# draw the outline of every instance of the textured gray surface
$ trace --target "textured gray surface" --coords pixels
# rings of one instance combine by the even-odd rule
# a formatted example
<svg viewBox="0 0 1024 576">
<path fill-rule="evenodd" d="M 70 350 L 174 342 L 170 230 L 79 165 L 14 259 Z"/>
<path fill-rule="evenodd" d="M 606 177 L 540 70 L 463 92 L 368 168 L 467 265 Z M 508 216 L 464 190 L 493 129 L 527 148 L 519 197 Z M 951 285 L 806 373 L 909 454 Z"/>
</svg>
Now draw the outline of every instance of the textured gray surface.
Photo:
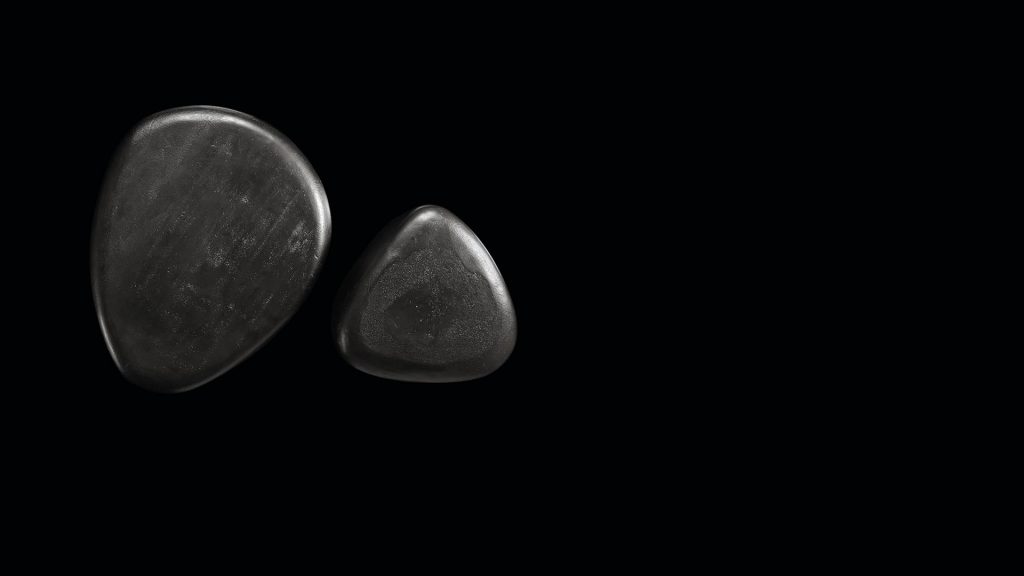
<svg viewBox="0 0 1024 576">
<path fill-rule="evenodd" d="M 221 108 L 191 107 L 163 111 L 137 124 L 118 152 L 108 172 L 95 217 L 92 247 L 92 275 L 95 304 L 110 352 L 125 377 L 148 389 L 167 392 L 187 390 L 211 380 L 252 353 L 291 317 L 307 293 L 322 264 L 330 238 L 331 222 L 326 196 L 313 169 L 292 143 L 277 131 L 249 115 Z"/>
<path fill-rule="evenodd" d="M 374 239 L 340 291 L 336 316 L 336 334 L 342 355 L 356 368 L 376 376 L 409 381 L 438 382 L 467 380 L 483 376 L 500 367 L 514 348 L 517 330 L 515 314 L 505 283 L 492 258 L 475 234 L 451 212 L 436 206 L 422 206 L 392 223 Z"/>
</svg>

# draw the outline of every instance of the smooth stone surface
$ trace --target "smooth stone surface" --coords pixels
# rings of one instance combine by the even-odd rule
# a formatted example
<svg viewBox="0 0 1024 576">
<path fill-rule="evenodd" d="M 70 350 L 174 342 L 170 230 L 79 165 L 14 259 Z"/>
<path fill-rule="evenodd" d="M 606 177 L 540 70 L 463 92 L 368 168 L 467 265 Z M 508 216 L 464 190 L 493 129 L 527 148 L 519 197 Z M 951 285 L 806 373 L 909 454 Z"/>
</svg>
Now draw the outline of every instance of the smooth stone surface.
<svg viewBox="0 0 1024 576">
<path fill-rule="evenodd" d="M 243 360 L 269 339 L 296 311 L 319 271 L 330 239 L 331 221 L 327 199 L 317 175 L 293 143 L 270 126 L 241 112 L 215 107 L 184 107 L 160 112 L 138 123 L 119 150 L 108 172 L 95 217 L 92 244 L 92 274 L 94 301 L 108 347 L 123 376 L 142 387 L 159 392 L 179 392 L 204 384 Z"/>
<path fill-rule="evenodd" d="M 504 280 L 489 253 L 474 233 L 452 213 L 438 206 L 422 206 L 391 223 L 371 243 L 339 292 L 335 315 L 335 335 L 342 355 L 354 367 L 369 374 L 398 380 L 421 382 L 450 382 L 468 380 L 485 376 L 501 366 L 514 348 L 517 331 L 515 313 Z"/>
</svg>

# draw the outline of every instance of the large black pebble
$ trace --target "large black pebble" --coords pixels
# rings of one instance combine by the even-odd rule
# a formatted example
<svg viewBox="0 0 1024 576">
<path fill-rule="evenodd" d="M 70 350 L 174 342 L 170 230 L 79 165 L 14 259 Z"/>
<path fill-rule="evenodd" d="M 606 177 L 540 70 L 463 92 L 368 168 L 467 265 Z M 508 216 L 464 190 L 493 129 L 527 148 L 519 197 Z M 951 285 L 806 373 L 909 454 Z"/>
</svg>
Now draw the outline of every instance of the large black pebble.
<svg viewBox="0 0 1024 576">
<path fill-rule="evenodd" d="M 323 262 L 331 234 L 331 217 L 323 187 L 308 161 L 284 135 L 251 116 L 228 109 L 202 106 L 167 110 L 146 118 L 132 130 L 112 162 L 98 203 L 92 239 L 92 280 L 95 305 L 109 350 L 124 376 L 141 387 L 160 392 L 182 392 L 210 381 L 253 353 L 293 315 L 309 290 Z"/>
<path fill-rule="evenodd" d="M 393 222 L 374 239 L 340 290 L 336 306 L 335 335 L 343 358 L 361 371 L 385 378 L 418 382 L 452 382 L 480 378 L 499 368 L 509 356 L 515 344 L 517 332 L 516 317 L 506 285 L 491 256 L 475 234 L 451 212 L 438 206 L 422 206 Z"/>
</svg>

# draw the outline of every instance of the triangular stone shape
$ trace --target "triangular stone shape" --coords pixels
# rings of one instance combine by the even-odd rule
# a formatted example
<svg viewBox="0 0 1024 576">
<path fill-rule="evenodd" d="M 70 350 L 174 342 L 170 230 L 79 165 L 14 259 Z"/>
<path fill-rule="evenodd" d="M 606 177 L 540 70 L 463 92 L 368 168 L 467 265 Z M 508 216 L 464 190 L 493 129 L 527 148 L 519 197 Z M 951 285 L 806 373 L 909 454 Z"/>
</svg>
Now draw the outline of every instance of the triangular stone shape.
<svg viewBox="0 0 1024 576">
<path fill-rule="evenodd" d="M 507 287 L 491 256 L 479 239 L 459 218 L 444 208 L 429 205 L 417 208 L 388 225 L 370 244 L 338 294 L 335 317 L 335 336 L 342 355 L 352 365 L 363 372 L 390 379 L 419 382 L 449 382 L 469 380 L 485 376 L 500 367 L 509 356 L 515 344 L 517 333 L 516 317 Z"/>
</svg>

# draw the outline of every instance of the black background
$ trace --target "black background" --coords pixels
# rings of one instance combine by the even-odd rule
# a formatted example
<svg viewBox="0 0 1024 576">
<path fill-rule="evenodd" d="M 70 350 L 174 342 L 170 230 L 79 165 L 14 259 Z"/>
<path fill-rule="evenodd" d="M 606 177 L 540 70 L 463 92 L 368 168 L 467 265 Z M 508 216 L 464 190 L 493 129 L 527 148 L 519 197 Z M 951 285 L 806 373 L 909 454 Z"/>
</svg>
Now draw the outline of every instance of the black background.
<svg viewBox="0 0 1024 576">
<path fill-rule="evenodd" d="M 720 127 L 735 110 L 720 113 L 666 89 L 681 80 L 687 92 L 716 91 L 693 71 L 716 47 L 698 46 L 683 63 L 671 62 L 677 30 L 654 33 L 615 14 L 594 23 L 598 9 L 483 15 L 454 10 L 425 19 L 397 8 L 372 21 L 294 6 L 249 7 L 215 20 L 204 7 L 162 6 L 146 20 L 99 28 L 94 7 L 62 9 L 42 19 L 52 32 L 11 46 L 3 78 L 8 99 L 1 129 L 12 147 L 3 206 L 10 236 L 4 263 L 8 318 L 0 420 L 6 493 L 29 512 L 16 533 L 42 536 L 47 557 L 67 557 L 50 544 L 55 531 L 102 536 L 118 558 L 131 546 L 102 528 L 113 524 L 162 549 L 145 564 L 161 563 L 194 544 L 220 548 L 242 522 L 272 541 L 296 531 L 306 549 L 346 550 L 367 541 L 389 548 L 379 558 L 422 558 L 391 536 L 404 533 L 424 542 L 439 536 L 447 558 L 468 558 L 489 545 L 506 549 L 486 557 L 493 564 L 528 560 L 537 549 L 604 561 L 622 545 L 589 538 L 661 524 L 618 515 L 652 511 L 661 516 L 675 498 L 703 499 L 704 493 L 673 484 L 671 497 L 656 490 L 679 464 L 691 475 L 719 470 L 698 461 L 732 427 L 710 416 L 703 397 L 731 362 L 715 362 L 712 378 L 698 378 L 691 364 L 709 359 L 717 334 L 691 324 L 706 309 L 723 331 L 737 332 L 737 323 L 719 322 L 723 309 L 693 295 L 693 286 L 721 281 L 696 269 L 729 235 L 713 225 L 710 235 L 692 232 L 709 214 L 693 202 L 724 190 L 728 203 L 741 204 L 715 164 L 710 185 L 695 176 L 735 133 Z M 228 107 L 258 117 L 288 136 L 311 162 L 329 197 L 334 232 L 324 267 L 305 304 L 263 348 L 219 378 L 183 394 L 159 396 L 122 379 L 104 344 L 90 292 L 89 245 L 95 205 L 111 155 L 135 122 L 162 109 L 199 104 Z M 447 206 L 482 239 L 504 276 L 518 315 L 518 344 L 503 367 L 483 380 L 443 385 L 419 385 L 372 378 L 348 366 L 334 348 L 330 323 L 334 294 L 355 259 L 383 224 L 423 202 Z M 247 544 L 244 557 L 262 559 L 273 546 Z M 691 132 L 700 122 L 712 124 L 720 141 Z M 716 388 L 741 399 L 742 381 Z M 269 19 L 257 25 L 240 17 L 257 11 Z M 630 566 L 648 553 L 629 554 Z M 656 547 L 672 532 L 649 540 Z M 130 516 L 114 516 L 127 503 Z"/>
<path fill-rule="evenodd" d="M 33 198 L 48 212 L 48 234 L 35 234 L 34 249 L 53 256 L 43 259 L 24 255 L 39 282 L 25 287 L 35 304 L 22 337 L 36 377 L 20 386 L 31 404 L 8 404 L 32 422 L 31 429 L 66 457 L 109 451 L 126 461 L 216 462 L 238 456 L 285 457 L 310 466 L 329 466 L 344 458 L 442 466 L 470 469 L 525 457 L 555 461 L 571 457 L 586 428 L 577 425 L 603 389 L 591 374 L 614 360 L 590 344 L 606 337 L 588 303 L 607 301 L 599 291 L 606 269 L 589 268 L 589 254 L 613 258 L 612 248 L 589 217 L 602 192 L 589 187 L 601 162 L 580 145 L 608 128 L 575 85 L 577 71 L 534 57 L 460 51 L 456 58 L 420 57 L 414 52 L 299 66 L 267 59 L 254 68 L 209 61 L 202 66 L 122 71 L 65 68 L 47 79 L 46 98 L 26 104 L 38 129 L 31 143 L 60 162 L 32 164 L 31 172 L 47 174 L 47 191 Z M 163 109 L 196 104 L 217 105 L 252 114 L 286 134 L 312 163 L 328 195 L 334 228 L 326 263 L 307 300 L 292 319 L 260 350 L 225 374 L 195 390 L 169 396 L 147 392 L 122 379 L 106 348 L 93 306 L 88 263 L 93 212 L 108 163 L 120 141 L 138 120 Z M 339 285 L 365 246 L 388 221 L 426 202 L 447 207 L 466 222 L 484 242 L 504 276 L 516 308 L 519 328 L 517 346 L 503 368 L 481 380 L 454 384 L 411 384 L 378 379 L 353 369 L 339 356 L 331 336 L 331 310 Z"/>
<path fill-rule="evenodd" d="M 477 540 L 505 542 L 513 549 L 490 559 L 501 562 L 521 556 L 520 548 L 560 548 L 581 523 L 599 532 L 619 510 L 662 509 L 663 503 L 637 504 L 677 463 L 714 444 L 725 425 L 698 426 L 709 407 L 701 399 L 712 382 L 696 380 L 691 364 L 711 358 L 693 340 L 717 343 L 714 332 L 689 327 L 708 302 L 692 296 L 692 285 L 717 279 L 694 270 L 723 241 L 721 229 L 702 236 L 692 232 L 709 214 L 692 206 L 712 190 L 693 175 L 715 151 L 715 141 L 688 133 L 699 121 L 719 122 L 707 109 L 681 100 L 663 111 L 654 104 L 668 83 L 693 75 L 691 68 L 643 66 L 666 47 L 647 48 L 657 36 L 627 37 L 614 27 L 592 25 L 577 11 L 558 21 L 543 13 L 524 27 L 503 15 L 451 32 L 412 21 L 396 31 L 391 15 L 357 36 L 363 22 L 295 10 L 296 19 L 258 27 L 242 21 L 214 22 L 181 9 L 186 22 L 157 30 L 147 24 L 120 28 L 107 35 L 83 24 L 85 39 L 62 42 L 50 59 L 13 58 L 6 129 L 18 152 L 8 171 L 17 176 L 5 199 L 12 236 L 6 256 L 8 305 L 13 311 L 2 411 L 6 468 L 31 491 L 10 490 L 14 497 L 66 510 L 92 504 L 80 518 L 106 520 L 108 502 L 128 502 L 141 520 L 125 523 L 131 528 L 194 508 L 183 530 L 165 541 L 176 546 L 213 511 L 240 510 L 253 525 L 278 512 L 313 516 L 385 543 L 372 528 L 408 528 L 419 538 L 441 535 L 451 519 Z M 309 160 L 325 187 L 332 214 L 332 237 L 324 268 L 298 313 L 260 350 L 223 375 L 195 390 L 166 396 L 139 389 L 121 377 L 104 343 L 90 291 L 89 256 L 93 214 L 107 166 L 122 137 L 142 118 L 166 108 L 203 104 L 231 108 L 258 117 L 288 136 Z M 425 202 L 453 210 L 480 237 L 501 270 L 517 312 L 518 342 L 506 364 L 485 379 L 455 384 L 412 384 L 374 378 L 348 366 L 335 349 L 330 324 L 335 292 L 363 248 L 388 221 Z M 673 444 L 682 421 L 692 433 L 684 451 Z M 283 29 L 320 40 L 313 46 L 277 35 Z M 524 532 L 503 541 L 490 530 L 494 525 Z M 309 524 L 292 522 L 276 526 L 273 535 Z M 326 34 L 308 27 L 323 17 Z M 672 124 L 679 113 L 687 118 L 687 127 Z M 603 558 L 605 550 L 589 550 L 584 556 Z M 740 397 L 737 384 L 719 388 Z"/>
<path fill-rule="evenodd" d="M 51 9 L 39 34 L 6 38 L 4 136 L 13 149 L 5 174 L 5 361 L 0 418 L 9 500 L 26 502 L 46 535 L 61 524 L 38 512 L 42 505 L 97 504 L 82 528 L 101 533 L 108 503 L 92 487 L 111 487 L 147 519 L 177 493 L 232 502 L 255 522 L 278 510 L 307 512 L 390 545 L 368 522 L 446 538 L 442 523 L 455 515 L 461 529 L 494 542 L 493 525 L 525 526 L 492 561 L 515 559 L 527 549 L 563 547 L 579 525 L 615 535 L 662 523 L 646 518 L 614 519 L 615 511 L 675 518 L 717 537 L 693 508 L 708 503 L 717 522 L 744 528 L 744 499 L 791 502 L 768 490 L 774 477 L 799 492 L 822 478 L 820 469 L 795 481 L 780 453 L 829 427 L 804 425 L 790 410 L 833 421 L 850 394 L 831 404 L 819 401 L 835 377 L 857 368 L 863 358 L 820 361 L 817 351 L 844 347 L 831 337 L 837 298 L 813 308 L 814 324 L 798 318 L 801 306 L 850 277 L 822 278 L 816 272 L 832 253 L 803 259 L 804 244 L 822 246 L 827 234 L 805 234 L 795 223 L 832 228 L 852 202 L 829 210 L 822 203 L 872 159 L 853 153 L 854 166 L 822 175 L 813 165 L 842 154 L 829 138 L 852 133 L 834 119 L 863 103 L 834 104 L 832 92 L 846 93 L 851 80 L 828 58 L 803 66 L 803 52 L 821 52 L 794 33 L 797 58 L 771 50 L 782 30 L 753 15 L 752 26 L 736 28 L 739 12 L 716 22 L 585 9 L 491 14 L 430 8 L 430 17 L 389 6 L 375 19 L 290 6 L 252 7 L 213 18 L 206 7 L 160 6 L 161 13 L 100 30 L 95 7 Z M 106 167 L 118 143 L 137 121 L 160 109 L 197 104 L 224 106 L 256 116 L 286 134 L 310 160 L 329 196 L 334 231 L 325 266 L 307 301 L 268 344 L 234 369 L 198 389 L 174 396 L 149 393 L 121 379 L 104 345 L 90 294 L 88 255 L 93 212 Z M 450 385 L 415 385 L 372 378 L 346 366 L 332 345 L 329 314 L 337 287 L 362 248 L 388 220 L 424 202 L 443 205 L 462 218 L 489 248 L 509 287 L 519 321 L 518 345 L 505 365 L 487 379 Z M 603 560 L 621 544 L 613 538 L 571 556 Z M 172 539 L 141 537 L 176 546 L 207 519 L 196 513 Z M 821 71 L 834 69 L 842 80 L 822 86 Z M 277 532 L 311 526 L 293 521 L 273 526 Z M 814 277 L 803 283 L 788 266 L 809 270 Z M 27 22 L 11 17 L 11 28 L 34 33 Z M 811 375 L 813 395 L 793 382 Z M 659 529 L 653 547 L 676 534 Z M 254 24 L 241 17 L 258 13 L 268 21 Z M 813 465 L 832 445 L 806 456 Z M 766 29 L 768 37 L 746 34 L 749 27 Z M 788 425 L 793 440 L 773 436 Z"/>
</svg>

